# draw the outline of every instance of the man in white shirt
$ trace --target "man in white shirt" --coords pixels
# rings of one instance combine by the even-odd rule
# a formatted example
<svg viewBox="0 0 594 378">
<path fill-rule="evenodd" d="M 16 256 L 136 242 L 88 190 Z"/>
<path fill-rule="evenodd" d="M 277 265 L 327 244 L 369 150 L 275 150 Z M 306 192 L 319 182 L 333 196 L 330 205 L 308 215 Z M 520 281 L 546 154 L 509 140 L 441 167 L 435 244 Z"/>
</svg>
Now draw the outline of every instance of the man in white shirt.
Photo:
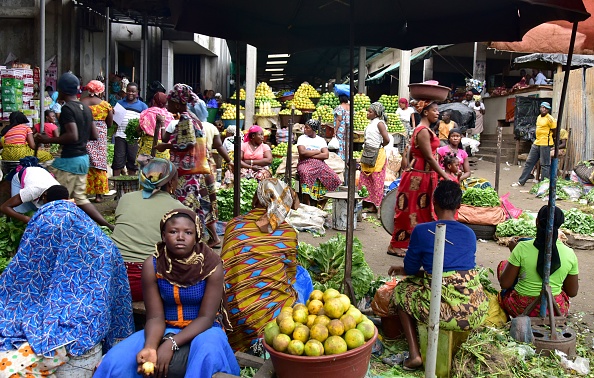
<svg viewBox="0 0 594 378">
<path fill-rule="evenodd" d="M 547 83 L 547 79 L 544 74 L 537 69 L 533 69 L 532 72 L 533 74 L 529 84 L 532 85 L 546 85 Z"/>
</svg>

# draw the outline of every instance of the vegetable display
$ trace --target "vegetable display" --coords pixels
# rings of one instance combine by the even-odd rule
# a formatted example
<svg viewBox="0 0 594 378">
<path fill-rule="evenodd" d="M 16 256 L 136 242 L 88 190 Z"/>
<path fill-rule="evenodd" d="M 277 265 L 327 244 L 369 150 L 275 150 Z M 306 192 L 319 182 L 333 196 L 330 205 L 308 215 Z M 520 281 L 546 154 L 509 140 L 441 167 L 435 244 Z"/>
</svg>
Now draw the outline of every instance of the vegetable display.
<svg viewBox="0 0 594 378">
<path fill-rule="evenodd" d="M 108 143 L 107 146 L 107 161 L 109 165 L 112 165 L 114 156 L 114 144 L 110 143 Z"/>
<path fill-rule="evenodd" d="M 565 218 L 562 228 L 566 229 L 579 234 L 586 235 L 594 236 L 594 217 L 581 211 L 574 208 L 564 212 Z"/>
<path fill-rule="evenodd" d="M 330 288 L 340 290 L 344 276 L 346 241 L 346 237 L 338 233 L 338 235 L 321 244 L 317 247 L 301 242 L 299 244 L 298 261 L 304 268 L 308 270 L 314 283 L 314 289 L 324 291 Z M 361 242 L 355 237 L 353 241 L 352 272 L 352 283 L 356 299 L 361 300 L 369 290 L 371 281 L 375 278 L 371 269 L 365 260 Z"/>
<path fill-rule="evenodd" d="M 17 251 L 23 234 L 26 228 L 27 224 L 14 220 L 8 221 L 8 217 L 2 217 L 0 220 L 0 273 L 4 270 Z M 26 214 L 30 216 L 34 213 L 30 212 Z"/>
<path fill-rule="evenodd" d="M 220 189 L 217 193 L 217 202 L 220 220 L 225 222 L 231 220 L 233 217 L 234 193 L 233 187 L 228 189 Z M 248 212 L 252 209 L 252 201 L 258 187 L 258 183 L 256 180 L 248 179 L 241 179 L 240 184 L 240 211 L 242 215 Z"/>
<path fill-rule="evenodd" d="M 139 119 L 137 118 L 135 119 L 130 119 L 127 124 L 126 129 L 125 127 L 126 140 L 128 143 L 135 144 L 140 137 L 141 136 L 139 130 Z"/>
<path fill-rule="evenodd" d="M 494 189 L 489 187 L 484 189 L 476 188 L 470 188 L 465 191 L 462 197 L 462 203 L 468 205 L 478 207 L 495 207 L 500 206 L 500 201 L 499 197 L 497 193 Z"/>
<path fill-rule="evenodd" d="M 581 197 L 583 190 L 580 184 L 569 180 L 559 179 L 558 178 L 556 186 L 556 198 L 560 200 L 568 200 L 577 201 Z M 534 194 L 538 197 L 545 197 L 549 195 L 549 189 L 550 183 L 549 179 L 545 179 L 540 182 L 533 185 L 529 192 L 529 193 Z"/>
<path fill-rule="evenodd" d="M 282 163 L 283 159 L 279 158 L 273 158 L 272 163 L 271 161 L 270 167 L 273 176 L 276 175 L 276 172 L 281 163 Z"/>
<path fill-rule="evenodd" d="M 529 217 L 524 218 L 520 217 L 519 219 L 510 219 L 505 221 L 501 223 L 496 226 L 496 237 L 512 237 L 516 236 L 521 237 L 536 237 L 536 228 L 535 221 Z"/>
</svg>

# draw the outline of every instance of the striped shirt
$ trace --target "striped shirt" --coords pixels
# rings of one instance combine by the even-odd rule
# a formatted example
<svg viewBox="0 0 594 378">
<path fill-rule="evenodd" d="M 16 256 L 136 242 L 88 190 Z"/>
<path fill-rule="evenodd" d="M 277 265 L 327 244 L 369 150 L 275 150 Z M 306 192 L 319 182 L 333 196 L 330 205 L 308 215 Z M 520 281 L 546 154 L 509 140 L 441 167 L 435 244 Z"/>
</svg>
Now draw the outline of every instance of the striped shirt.
<svg viewBox="0 0 594 378">
<path fill-rule="evenodd" d="M 117 137 L 126 138 L 125 130 L 127 126 L 129 120 L 139 118 L 141 112 L 149 108 L 143 101 L 137 100 L 134 102 L 129 102 L 125 100 L 127 99 L 123 99 L 117 102 L 126 109 L 126 114 L 124 119 L 118 127 L 116 132 L 114 135 Z"/>
</svg>

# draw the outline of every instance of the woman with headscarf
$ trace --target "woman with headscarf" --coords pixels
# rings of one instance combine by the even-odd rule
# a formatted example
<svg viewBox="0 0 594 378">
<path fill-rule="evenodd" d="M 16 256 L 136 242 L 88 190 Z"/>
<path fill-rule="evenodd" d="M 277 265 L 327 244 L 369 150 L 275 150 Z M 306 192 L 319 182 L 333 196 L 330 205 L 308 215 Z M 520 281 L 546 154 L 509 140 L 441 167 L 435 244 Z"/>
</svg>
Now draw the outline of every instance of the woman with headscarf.
<svg viewBox="0 0 594 378">
<path fill-rule="evenodd" d="M 86 86 L 86 90 L 90 95 L 80 100 L 91 109 L 93 116 L 93 121 L 98 133 L 98 139 L 87 141 L 87 149 L 90 164 L 87 179 L 86 194 L 89 195 L 95 194 L 95 202 L 99 203 L 103 201 L 103 195 L 109 193 L 109 187 L 107 173 L 107 129 L 112 126 L 113 118 L 113 110 L 110 104 L 101 97 L 105 90 L 104 84 L 97 80 L 91 80 Z"/>
<path fill-rule="evenodd" d="M 399 257 L 405 257 L 413 228 L 418 224 L 433 221 L 433 193 L 440 176 L 447 181 L 450 176 L 440 167 L 436 157 L 436 151 L 440 144 L 439 139 L 431 129 L 430 125 L 438 121 L 439 115 L 438 105 L 434 100 L 421 100 L 415 103 L 416 110 L 421 116 L 421 120 L 413 132 L 407 160 L 408 164 L 402 175 L 398 190 L 394 221 L 394 229 L 387 253 Z"/>
<path fill-rule="evenodd" d="M 370 148 L 377 150 L 377 158 L 373 166 L 361 162 L 361 173 L 359 181 L 359 189 L 364 185 L 367 189 L 370 195 L 364 201 L 371 204 L 371 208 L 366 211 L 371 212 L 377 212 L 383 198 L 384 190 L 384 181 L 386 173 L 386 154 L 384 148 L 390 142 L 386 124 L 385 108 L 381 103 L 376 102 L 371 105 L 367 111 L 367 117 L 370 121 L 364 132 L 365 141 L 364 150 Z"/>
<path fill-rule="evenodd" d="M 139 149 L 138 156 L 143 154 L 147 155 L 151 155 L 154 139 L 155 129 L 157 132 L 157 144 L 161 141 L 160 129 L 156 130 L 157 118 L 159 115 L 167 126 L 173 119 L 173 115 L 166 109 L 167 101 L 167 94 L 160 92 L 156 92 L 152 100 L 153 106 L 141 112 L 139 119 L 139 125 L 142 136 L 139 141 Z M 161 152 L 156 152 L 156 157 L 169 160 L 170 156 L 169 151 L 167 150 Z"/>
<path fill-rule="evenodd" d="M 234 140 L 237 129 L 235 125 L 229 125 L 225 131 L 225 136 L 226 136 L 223 142 L 223 146 L 226 150 L 229 153 L 234 151 L 234 145 L 235 141 Z M 243 134 L 240 130 L 239 132 L 240 134 L 240 138 L 243 139 Z M 229 156 L 232 162 L 234 160 L 233 159 L 231 155 L 229 155 Z"/>
<path fill-rule="evenodd" d="M 123 261 L 114 243 L 76 204 L 68 200 L 68 189 L 57 184 L 46 191 L 44 204 L 30 220 L 20 242 L 18 251 L 0 277 L 0 327 L 2 334 L 0 341 L 0 376 L 34 377 L 52 376 L 58 366 L 68 362 L 70 356 L 80 356 L 89 352 L 96 353 L 110 348 L 117 339 L 129 336 L 134 330 L 130 293 Z"/>
<path fill-rule="evenodd" d="M 22 112 L 19 111 L 10 113 L 9 120 L 9 124 L 0 133 L 0 143 L 3 149 L 1 156 L 2 160 L 11 161 L 17 161 L 28 156 L 34 156 L 35 142 L 33 136 L 33 130 L 29 123 L 28 118 Z M 37 157 L 41 163 L 53 159 L 52 155 L 48 152 L 43 150 L 37 150 Z"/>
<path fill-rule="evenodd" d="M 261 180 L 253 200 L 253 209 L 245 215 L 236 217 L 227 223 L 221 256 L 224 262 L 227 303 L 230 315 L 230 320 L 233 330 L 228 336 L 233 350 L 246 351 L 256 342 L 265 325 L 271 321 L 283 307 L 292 306 L 297 299 L 297 294 L 292 285 L 295 280 L 297 268 L 297 234 L 294 228 L 284 221 L 291 209 L 296 209 L 299 203 L 295 192 L 281 180 L 274 178 Z"/>
<path fill-rule="evenodd" d="M 163 143 L 156 147 L 160 152 L 170 148 L 170 158 L 178 170 L 178 184 L 174 194 L 180 202 L 200 215 L 208 231 L 210 239 L 208 243 L 209 247 L 216 248 L 220 247 L 220 240 L 216 231 L 217 211 L 215 180 L 208 163 L 209 153 L 204 142 L 203 155 L 197 153 L 197 139 L 205 136 L 201 121 L 193 113 L 188 110 L 188 105 L 196 101 L 197 97 L 190 86 L 183 84 L 176 84 L 173 89 L 168 93 L 167 109 L 178 118 L 170 122 L 165 129 L 164 124 L 164 119 L 161 115 L 157 117 L 157 128 L 161 127 L 161 132 Z"/>
<path fill-rule="evenodd" d="M 263 130 L 260 126 L 254 125 L 249 128 L 247 135 L 245 134 L 241 148 L 241 178 L 252 178 L 258 181 L 272 177 L 269 166 L 272 162 L 272 155 L 270 147 L 264 142 L 264 134 Z"/>
<path fill-rule="evenodd" d="M 502 261 L 498 267 L 498 277 L 502 291 L 500 295 L 500 304 L 510 317 L 516 317 L 520 315 L 540 296 L 544 274 L 546 239 L 546 230 L 549 223 L 549 206 L 545 205 L 539 210 L 536 220 L 537 233 L 535 239 L 520 241 L 516 238 L 510 243 L 511 254 L 507 261 Z M 573 250 L 565 245 L 558 238 L 558 231 L 564 221 L 564 215 L 561 209 L 554 207 L 553 240 L 549 282 L 554 299 L 563 316 L 568 316 L 570 304 L 569 298 L 577 295 L 579 287 L 578 278 L 578 260 Z M 538 316 L 540 309 L 540 303 L 527 315 L 533 317 Z"/>
<path fill-rule="evenodd" d="M 413 116 L 415 112 L 413 107 L 409 107 L 408 99 L 404 98 L 400 98 L 398 102 L 398 108 L 396 112 L 405 128 L 407 135 L 407 140 L 411 136 L 413 131 L 416 127 L 415 117 Z"/>
<path fill-rule="evenodd" d="M 139 182 L 141 190 L 124 194 L 118 201 L 115 211 L 115 227 L 111 237 L 120 251 L 125 263 L 133 301 L 143 301 L 141 280 L 142 264 L 146 258 L 153 253 L 155 244 L 161 240 L 159 222 L 160 217 L 166 212 L 184 206 L 177 200 L 172 197 L 177 185 L 177 168 L 168 160 L 153 158 L 147 155 L 141 155 L 138 160 L 141 167 L 139 175 Z"/>
<path fill-rule="evenodd" d="M 303 199 L 304 203 L 309 205 L 310 198 L 319 203 L 327 191 L 335 191 L 341 185 L 342 179 L 324 162 L 329 156 L 327 143 L 323 138 L 317 135 L 321 123 L 317 120 L 311 119 L 306 122 L 304 129 L 304 135 L 300 136 L 297 141 L 297 147 L 299 155 L 299 161 L 297 166 L 297 170 L 301 183 L 302 193 L 306 195 Z"/>
<path fill-rule="evenodd" d="M 339 146 L 338 155 L 346 162 L 347 150 L 346 140 L 347 136 L 347 129 L 350 124 L 350 108 L 349 97 L 346 93 L 342 93 L 338 95 L 340 103 L 334 110 L 334 136 L 339 140 Z"/>
<path fill-rule="evenodd" d="M 240 370 L 224 330 L 231 330 L 228 313 L 225 307 L 225 289 L 223 264 L 220 257 L 201 241 L 201 222 L 196 213 L 187 209 L 176 209 L 166 213 L 160 220 L 161 241 L 156 244 L 156 251 L 144 261 L 142 272 L 142 278 L 147 321 L 144 328 L 118 344 L 105 356 L 98 367 L 94 377 L 135 378 L 139 376 L 174 377 L 190 377 L 209 378 L 219 372 L 239 376 Z M 155 372 L 147 372 L 147 362 Z"/>
</svg>

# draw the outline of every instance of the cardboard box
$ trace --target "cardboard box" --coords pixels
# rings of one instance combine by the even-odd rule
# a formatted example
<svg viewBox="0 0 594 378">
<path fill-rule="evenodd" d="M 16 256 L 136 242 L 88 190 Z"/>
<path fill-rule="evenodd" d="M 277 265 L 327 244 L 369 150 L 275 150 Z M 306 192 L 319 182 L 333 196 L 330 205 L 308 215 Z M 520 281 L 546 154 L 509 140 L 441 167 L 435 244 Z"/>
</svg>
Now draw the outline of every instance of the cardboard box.
<svg viewBox="0 0 594 378">
<path fill-rule="evenodd" d="M 3 103 L 3 112 L 8 112 L 10 113 L 15 111 L 19 111 L 22 107 L 22 102 L 21 104 Z"/>
</svg>

